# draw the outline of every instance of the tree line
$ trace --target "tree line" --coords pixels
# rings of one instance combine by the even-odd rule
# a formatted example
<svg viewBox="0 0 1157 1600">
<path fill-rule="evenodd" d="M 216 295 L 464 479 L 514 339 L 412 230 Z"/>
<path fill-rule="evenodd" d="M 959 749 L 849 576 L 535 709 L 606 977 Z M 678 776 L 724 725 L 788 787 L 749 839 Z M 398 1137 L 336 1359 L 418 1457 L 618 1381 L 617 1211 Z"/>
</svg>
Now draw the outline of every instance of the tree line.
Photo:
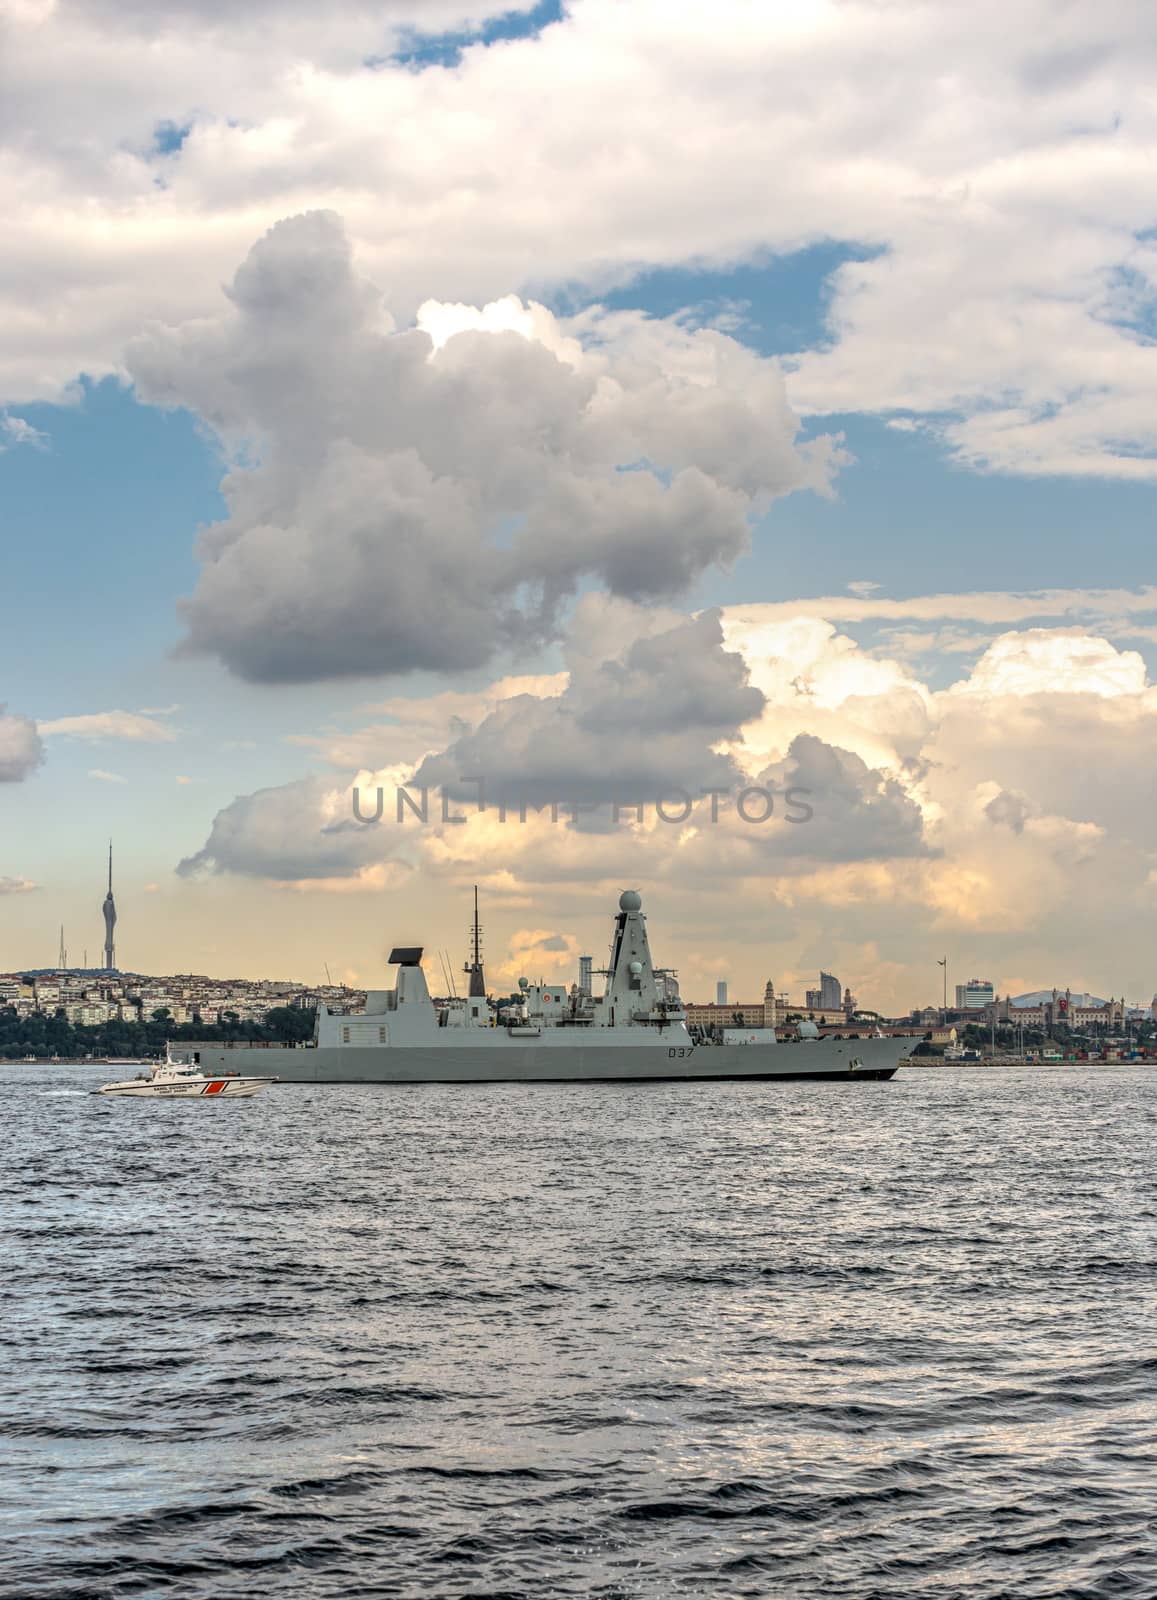
<svg viewBox="0 0 1157 1600">
<path fill-rule="evenodd" d="M 167 1041 L 188 1042 L 249 1041 L 290 1044 L 312 1039 L 315 1012 L 285 1005 L 267 1010 L 261 1021 L 243 1021 L 235 1011 L 226 1011 L 217 1025 L 194 1021 L 183 1024 L 175 1023 L 168 1008 L 160 1008 L 138 1021 L 115 1019 L 92 1025 L 71 1023 L 62 1007 L 51 1014 L 37 1012 L 21 1017 L 11 1005 L 0 1009 L 0 1058 L 81 1059 L 88 1057 L 162 1057 Z"/>
</svg>

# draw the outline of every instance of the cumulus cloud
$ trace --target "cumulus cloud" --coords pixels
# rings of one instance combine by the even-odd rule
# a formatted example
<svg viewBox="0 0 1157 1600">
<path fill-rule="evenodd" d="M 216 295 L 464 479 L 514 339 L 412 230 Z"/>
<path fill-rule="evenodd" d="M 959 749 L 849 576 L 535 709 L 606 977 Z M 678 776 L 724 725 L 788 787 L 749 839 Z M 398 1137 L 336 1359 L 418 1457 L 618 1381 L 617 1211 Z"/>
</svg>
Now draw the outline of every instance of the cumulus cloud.
<svg viewBox="0 0 1157 1600">
<path fill-rule="evenodd" d="M 867 651 L 822 617 L 756 617 L 749 606 L 694 618 L 588 594 L 566 651 L 566 674 L 454 694 L 391 698 L 384 728 L 396 726 L 430 750 L 417 766 L 432 783 L 480 770 L 465 763 L 495 752 L 508 774 L 535 780 L 568 778 L 571 746 L 601 766 L 601 796 L 671 771 L 632 743 L 664 750 L 667 685 L 678 719 L 700 718 L 696 740 L 666 747 L 676 766 L 725 759 L 732 788 L 713 823 L 707 801 L 674 826 L 625 808 L 618 825 L 603 814 L 576 827 L 531 811 L 525 824 L 463 801 L 452 809 L 466 820 L 443 824 L 435 785 L 426 824 L 394 821 L 393 784 L 415 778 L 411 764 L 352 776 L 341 745 L 358 750 L 358 731 L 332 741 L 335 775 L 307 792 L 242 797 L 220 818 L 199 865 L 356 894 L 416 866 L 424 883 L 483 884 L 488 903 L 512 909 L 528 929 L 570 932 L 580 911 L 599 918 L 623 886 L 642 882 L 652 908 L 661 903 L 673 955 L 704 985 L 718 974 L 719 949 L 728 949 L 736 982 L 782 981 L 815 963 L 837 970 L 881 1006 L 936 999 L 939 976 L 928 950 L 950 951 L 954 965 L 1026 990 L 1078 971 L 1082 987 L 1138 995 L 1153 987 L 1147 963 L 1157 854 L 1157 694 L 1130 651 L 1072 627 L 1005 634 L 973 665 L 958 660 L 956 685 L 935 689 L 910 664 Z M 777 791 L 777 815 L 764 825 L 739 818 L 736 803 L 740 782 Z M 387 789 L 383 824 L 350 830 L 352 781 L 360 785 L 366 813 L 377 782 Z M 806 824 L 786 820 L 784 790 L 808 788 Z M 550 972 L 545 949 L 524 965 Z M 912 993 L 912 975 L 927 969 L 924 993 Z M 605 749 L 595 735 L 606 718 Z"/>
<path fill-rule="evenodd" d="M 1157 133 L 1150 93 L 1157 47 L 1133 0 L 1058 9 L 1054 0 L 958 5 L 951 0 L 857 0 L 783 8 L 723 0 L 709 12 L 640 0 L 626 12 L 611 0 L 576 0 L 538 37 L 470 48 L 453 68 L 393 58 L 405 29 L 453 27 L 495 8 L 456 0 L 328 6 L 323 20 L 299 0 L 183 0 L 163 7 L 144 0 L 6 0 L 0 13 L 6 70 L 0 205 L 23 223 L 0 271 L 0 309 L 7 330 L 2 392 L 15 399 L 56 395 L 80 372 L 110 372 L 143 315 L 173 320 L 212 312 L 214 288 L 253 231 L 303 207 L 341 206 L 364 258 L 407 317 L 424 298 L 483 300 L 544 284 L 594 289 L 654 265 L 723 264 L 826 240 L 845 241 L 853 257 L 831 275 L 827 338 L 798 357 L 793 392 L 810 412 L 878 411 L 902 427 L 929 424 L 965 460 L 1003 470 L 1154 475 L 1154 352 L 1146 333 L 1157 283 L 1150 176 Z"/>
<path fill-rule="evenodd" d="M 41 764 L 44 758 L 44 750 L 36 725 L 30 720 L 15 713 L 7 712 L 4 704 L 0 702 L 0 782 L 18 782 L 24 779 Z"/>
<path fill-rule="evenodd" d="M 745 747 L 761 765 L 782 760 L 796 735 L 814 735 L 860 756 L 869 767 L 888 767 L 917 757 L 928 739 L 934 721 L 930 691 L 908 665 L 888 657 L 869 654 L 854 639 L 838 630 L 824 615 L 795 614 L 772 607 L 727 607 L 723 619 L 726 643 L 746 660 L 753 682 L 766 698 L 762 716 L 743 730 Z"/>
<path fill-rule="evenodd" d="M 1157 822 L 1148 798 L 1157 788 L 1157 690 L 1148 683 L 1142 658 L 1101 638 L 1065 630 L 1029 630 L 997 639 L 966 677 L 935 697 L 936 724 L 925 753 L 937 772 L 936 785 L 949 815 L 985 785 L 995 784 L 987 799 L 997 801 L 998 820 L 1014 826 L 1014 803 L 999 799 L 998 790 L 1019 797 L 1015 805 L 1027 805 L 1021 839 L 1035 835 L 1032 817 L 1059 816 L 1103 829 L 1109 838 L 1136 851 L 1157 850 Z"/>
<path fill-rule="evenodd" d="M 473 728 L 418 766 L 413 782 L 476 793 L 458 784 L 461 776 L 483 777 L 489 802 L 515 807 L 521 803 L 650 804 L 672 792 L 735 787 L 741 771 L 732 757 L 714 748 L 721 741 L 734 738 L 763 708 L 764 695 L 750 683 L 746 664 L 737 652 L 725 650 L 718 612 L 683 619 L 588 595 L 577 608 L 567 650 L 568 681 L 556 696 L 519 695 L 505 699 Z"/>
<path fill-rule="evenodd" d="M 898 777 L 871 767 L 859 756 L 810 734 L 801 734 L 792 740 L 786 760 L 762 771 L 758 784 L 806 800 L 808 818 L 775 832 L 768 847 L 780 858 L 798 857 L 835 862 L 895 859 L 928 854 L 922 809 Z"/>
<path fill-rule="evenodd" d="M 371 861 L 387 859 L 406 843 L 432 871 L 452 873 L 469 861 L 485 876 L 508 871 L 529 881 L 589 881 L 613 874 L 627 834 L 654 874 L 733 880 L 803 870 L 800 862 L 898 859 L 928 853 L 920 805 L 905 786 L 905 758 L 896 755 L 892 772 L 871 765 L 853 750 L 797 729 L 786 737 L 777 763 L 744 743 L 747 730 L 761 730 L 768 701 L 741 652 L 727 646 L 718 612 L 689 616 L 589 594 L 578 605 L 566 648 L 566 680 L 549 693 L 517 692 L 475 702 L 481 714 L 410 771 L 358 775 L 361 815 L 372 814 L 374 784 L 383 787 L 383 826 L 354 826 L 351 790 L 311 780 L 241 798 L 217 817 L 209 843 L 182 870 L 206 866 L 279 878 L 361 873 Z M 884 665 L 865 656 L 851 663 L 852 644 L 821 628 L 807 644 L 820 694 L 845 707 L 842 726 L 869 725 L 868 690 L 897 687 Z M 394 787 L 400 781 L 415 798 L 430 794 L 425 824 L 396 825 Z M 748 784 L 774 791 L 775 822 L 760 827 L 762 798 L 740 808 L 738 794 Z M 789 815 L 784 804 L 788 789 L 802 796 Z M 794 672 L 804 665 L 797 629 Z M 807 826 L 792 824 L 802 810 L 811 810 Z M 817 715 L 814 696 L 799 715 Z M 457 717 L 459 696 L 442 710 Z M 877 728 L 866 747 L 881 743 Z"/>
<path fill-rule="evenodd" d="M 624 598 L 654 601 L 676 597 L 711 565 L 727 565 L 748 547 L 748 515 L 795 488 L 825 489 L 841 455 L 826 437 L 800 446 L 777 368 L 721 334 L 633 317 L 588 319 L 575 339 L 541 306 L 470 320 L 461 307 L 423 308 L 424 325 L 395 331 L 373 288 L 356 274 L 339 218 L 316 212 L 281 223 L 256 245 L 233 279 L 225 317 L 142 336 L 131 349 L 129 366 L 142 395 L 159 404 L 192 406 L 239 454 L 223 486 L 231 516 L 202 537 L 200 583 L 184 608 L 189 649 L 218 656 L 241 677 L 267 682 L 480 667 L 501 651 L 550 635 L 561 604 L 591 579 Z"/>
<path fill-rule="evenodd" d="M 205 873 L 226 873 L 290 883 L 317 883 L 335 878 L 356 877 L 362 870 L 382 865 L 383 840 L 378 830 L 364 828 L 353 822 L 347 787 L 325 784 L 321 779 L 312 777 L 238 797 L 216 814 L 207 842 L 199 851 L 179 863 L 178 873 L 186 878 Z"/>
<path fill-rule="evenodd" d="M 1025 697 L 1040 694 L 1089 695 L 1110 698 L 1143 694 L 1148 683 L 1144 659 L 1135 651 L 1121 652 L 1107 640 L 1076 631 L 1034 629 L 1002 636 L 989 646 L 968 676 L 953 686 L 949 692 L 960 696 Z"/>
</svg>

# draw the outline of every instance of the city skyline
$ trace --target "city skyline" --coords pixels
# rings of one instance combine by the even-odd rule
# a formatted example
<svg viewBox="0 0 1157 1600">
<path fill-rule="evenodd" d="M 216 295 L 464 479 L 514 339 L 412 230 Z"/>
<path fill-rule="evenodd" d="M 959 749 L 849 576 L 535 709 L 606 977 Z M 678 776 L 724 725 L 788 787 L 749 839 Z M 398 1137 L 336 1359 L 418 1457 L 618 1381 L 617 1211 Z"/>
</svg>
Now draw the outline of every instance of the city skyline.
<svg viewBox="0 0 1157 1600">
<path fill-rule="evenodd" d="M 59 959 L 55 965 L 17 964 L 7 971 L 0 970 L 0 979 L 23 975 L 47 977 L 67 974 L 99 981 L 106 976 L 122 979 L 174 980 L 186 978 L 208 983 L 237 982 L 299 988 L 303 992 L 332 987 L 332 977 L 326 964 L 326 985 L 311 984 L 302 979 L 262 973 L 248 975 L 200 972 L 185 967 L 162 972 L 109 967 L 107 942 L 104 962 L 96 968 L 66 964 L 67 943 L 64 925 L 59 930 Z M 1073 990 L 1071 983 L 1040 986 L 1018 994 L 987 979 L 970 978 L 965 984 L 955 984 L 953 1013 L 979 1011 L 998 1003 L 1033 1007 L 1044 997 L 1070 996 L 1076 1005 L 1100 1007 L 1108 1002 L 1085 989 Z M 593 992 L 593 973 L 599 970 L 592 955 L 576 954 L 580 943 L 555 936 L 528 940 L 523 930 L 514 937 L 524 955 L 552 964 L 551 982 L 575 982 L 583 992 Z M 476 886 L 465 961 L 458 963 L 457 952 L 440 942 L 425 956 L 432 978 L 461 969 L 468 994 L 484 994 L 490 989 L 482 957 L 482 930 Z M 806 990 L 792 1005 L 805 1011 L 846 1009 L 852 992 L 833 974 L 820 967 L 818 988 Z M 753 1002 L 737 997 L 727 976 L 714 977 L 715 1006 L 750 1006 Z M 519 978 L 529 975 L 525 964 L 516 968 L 503 956 L 493 965 L 506 990 L 514 990 Z M 918 999 L 893 1011 L 897 1017 L 919 1010 L 944 1009 Z M 1128 1007 L 1137 1012 L 1149 1012 L 1152 1000 L 1125 997 Z M 112 846 L 110 841 L 108 861 L 109 885 L 105 907 L 112 896 Z M 792 984 L 777 983 L 774 976 L 766 979 L 781 996 Z M 355 974 L 342 983 L 353 990 L 359 985 Z M 575 969 L 569 980 L 561 969 L 569 961 Z M 362 987 L 376 986 L 372 974 L 364 975 Z M 705 1003 L 684 988 L 684 998 L 699 1004 Z M 865 999 L 869 1010 L 879 1009 Z M 794 977 L 795 987 L 805 980 Z M 942 977 L 947 990 L 947 972 Z"/>
</svg>

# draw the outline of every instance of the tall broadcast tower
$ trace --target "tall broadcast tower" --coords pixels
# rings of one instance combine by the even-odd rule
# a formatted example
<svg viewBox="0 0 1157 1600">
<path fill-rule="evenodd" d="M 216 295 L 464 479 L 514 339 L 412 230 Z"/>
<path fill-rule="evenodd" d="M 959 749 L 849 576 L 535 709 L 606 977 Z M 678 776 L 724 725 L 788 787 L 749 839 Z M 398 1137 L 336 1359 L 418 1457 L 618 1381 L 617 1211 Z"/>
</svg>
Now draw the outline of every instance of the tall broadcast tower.
<svg viewBox="0 0 1157 1600">
<path fill-rule="evenodd" d="M 103 965 L 105 970 L 112 971 L 116 969 L 114 933 L 117 917 L 112 884 L 112 844 L 110 840 L 108 864 L 108 890 L 102 907 L 105 926 L 104 960 Z"/>
</svg>

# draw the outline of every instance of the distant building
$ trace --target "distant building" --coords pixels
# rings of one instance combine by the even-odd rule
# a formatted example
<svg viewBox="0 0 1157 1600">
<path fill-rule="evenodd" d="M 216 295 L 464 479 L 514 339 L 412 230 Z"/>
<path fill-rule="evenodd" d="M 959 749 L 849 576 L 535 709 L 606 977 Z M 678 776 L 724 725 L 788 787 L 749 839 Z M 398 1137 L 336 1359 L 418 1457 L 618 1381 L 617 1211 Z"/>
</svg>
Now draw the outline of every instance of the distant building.
<svg viewBox="0 0 1157 1600">
<path fill-rule="evenodd" d="M 589 955 L 579 955 L 579 977 L 578 988 L 584 994 L 593 995 L 593 957 Z"/>
<path fill-rule="evenodd" d="M 763 1001 L 753 1003 L 731 1002 L 709 1004 L 688 1003 L 685 1007 L 688 1023 L 708 1028 L 717 1027 L 775 1027 L 777 1013 L 777 1001 L 771 980 L 766 985 Z"/>
<path fill-rule="evenodd" d="M 706 1027 L 770 1028 L 784 1025 L 805 1015 L 805 1008 L 792 1002 L 788 997 L 776 994 L 773 983 L 770 979 L 766 984 L 763 999 L 758 1002 L 729 1001 L 725 1004 L 716 1003 L 706 1004 L 686 1003 L 687 1022 Z M 846 1025 L 847 1015 L 842 1004 L 832 1008 L 806 1008 L 807 1018 L 823 1025 Z"/>
<path fill-rule="evenodd" d="M 716 1006 L 725 1007 L 728 1003 L 728 984 L 726 980 L 718 980 L 716 986 Z"/>
<path fill-rule="evenodd" d="M 1058 1026 L 1080 1031 L 1093 1027 L 1111 1031 L 1123 1031 L 1128 1022 L 1129 1008 L 1124 998 L 1103 1000 L 1086 993 L 1075 994 L 1067 988 L 1064 992 L 1054 989 L 995 1001 L 990 1012 L 997 1022 L 1008 1022 L 1019 1026 L 1049 1029 Z"/>
<path fill-rule="evenodd" d="M 982 1010 L 994 1003 L 995 997 L 994 985 L 991 981 L 972 978 L 967 983 L 956 985 L 956 1010 Z"/>
<path fill-rule="evenodd" d="M 822 1010 L 839 1010 L 843 1008 L 844 1003 L 842 986 L 838 978 L 829 973 L 820 971 L 818 988 L 805 991 L 806 1004 L 809 1011 Z"/>
</svg>

